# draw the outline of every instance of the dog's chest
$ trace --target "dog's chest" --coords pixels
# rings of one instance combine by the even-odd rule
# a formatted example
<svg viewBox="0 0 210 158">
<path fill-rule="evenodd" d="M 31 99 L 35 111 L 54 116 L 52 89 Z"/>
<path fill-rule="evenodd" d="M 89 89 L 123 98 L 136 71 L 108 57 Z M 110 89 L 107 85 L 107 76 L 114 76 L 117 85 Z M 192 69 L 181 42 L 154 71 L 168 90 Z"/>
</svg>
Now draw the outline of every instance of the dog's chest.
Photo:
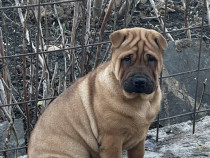
<svg viewBox="0 0 210 158">
<path fill-rule="evenodd" d="M 128 129 L 127 130 L 124 134 L 123 149 L 127 150 L 134 147 L 137 144 L 141 141 L 144 140 L 147 134 L 148 130 L 150 124 L 147 123 L 142 120 L 138 120 L 138 121 L 134 123 L 135 125 Z"/>
<path fill-rule="evenodd" d="M 132 115 L 129 119 L 129 128 L 126 129 L 126 131 L 124 131 L 124 140 L 123 147 L 124 149 L 128 149 L 131 148 L 144 139 L 145 139 L 146 136 L 150 125 L 154 119 L 158 111 L 155 107 L 151 107 L 151 105 L 150 104 L 146 104 L 138 110 L 132 112 L 134 113 Z"/>
</svg>

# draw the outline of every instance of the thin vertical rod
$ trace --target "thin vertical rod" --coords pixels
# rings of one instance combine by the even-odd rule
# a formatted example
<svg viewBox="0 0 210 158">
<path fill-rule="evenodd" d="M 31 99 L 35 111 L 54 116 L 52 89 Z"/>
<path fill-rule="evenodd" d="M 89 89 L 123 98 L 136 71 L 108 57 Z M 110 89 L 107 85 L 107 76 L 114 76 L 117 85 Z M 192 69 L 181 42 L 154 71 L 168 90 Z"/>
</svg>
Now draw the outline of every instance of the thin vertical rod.
<svg viewBox="0 0 210 158">
<path fill-rule="evenodd" d="M 166 22 L 167 10 L 168 0 L 166 0 L 165 3 L 165 8 L 164 21 L 163 34 L 165 38 L 166 36 L 166 29 L 165 31 L 166 27 Z M 157 125 L 156 138 L 156 142 L 158 142 L 159 136 L 159 128 L 160 118 L 158 113 L 157 120 Z M 161 70 L 160 79 L 160 87 L 162 87 L 162 72 Z"/>
<path fill-rule="evenodd" d="M 24 101 L 25 101 L 29 100 L 27 98 L 27 94 L 26 79 L 26 56 L 23 56 L 23 93 Z M 26 122 L 26 138 L 27 142 L 29 140 L 30 132 L 29 133 L 30 129 L 29 131 L 30 124 L 29 109 L 27 102 L 25 105 L 25 109 L 26 119 L 27 117 Z M 27 16 L 28 8 L 25 9 L 27 9 L 26 14 L 23 25 L 23 54 L 26 54 L 26 28 Z"/>
<path fill-rule="evenodd" d="M 82 20 L 83 18 L 82 23 L 82 29 L 83 27 L 82 32 L 82 40 L 81 38 L 82 42 L 81 40 L 82 50 L 82 57 L 80 65 L 81 70 L 80 77 L 84 76 L 86 72 L 85 70 L 85 66 L 87 63 L 87 57 L 86 48 L 84 47 L 85 43 L 85 34 L 87 33 L 86 30 L 86 23 L 85 25 L 86 20 L 85 15 L 86 17 L 86 8 L 87 2 L 86 0 L 82 2 Z"/>
<path fill-rule="evenodd" d="M 35 113 L 35 121 L 39 120 L 38 119 L 38 114 L 37 116 L 38 112 L 38 104 L 37 106 L 38 98 L 38 71 L 39 67 L 38 63 L 39 53 L 38 55 L 39 51 L 39 45 L 40 41 L 39 41 L 41 36 L 40 33 L 40 21 L 41 23 L 40 19 L 41 15 L 39 14 L 41 13 L 40 8 L 40 0 L 38 2 L 38 12 L 37 27 L 38 31 L 37 32 L 36 51 L 36 64 L 35 62 L 36 66 L 36 77 L 35 86 L 36 84 L 35 88 L 36 86 L 35 99 L 35 106 L 36 104 Z"/>
<path fill-rule="evenodd" d="M 194 108 L 193 119 L 193 135 L 195 132 L 195 128 L 196 112 L 196 106 L 198 91 L 199 78 L 200 74 L 200 65 L 201 55 L 202 45 L 203 33 L 204 27 L 203 28 L 204 24 L 205 6 L 206 2 L 206 1 L 204 0 L 203 2 L 202 17 L 201 31 L 200 42 L 199 51 L 198 66 L 196 85 L 195 98 Z"/>
</svg>

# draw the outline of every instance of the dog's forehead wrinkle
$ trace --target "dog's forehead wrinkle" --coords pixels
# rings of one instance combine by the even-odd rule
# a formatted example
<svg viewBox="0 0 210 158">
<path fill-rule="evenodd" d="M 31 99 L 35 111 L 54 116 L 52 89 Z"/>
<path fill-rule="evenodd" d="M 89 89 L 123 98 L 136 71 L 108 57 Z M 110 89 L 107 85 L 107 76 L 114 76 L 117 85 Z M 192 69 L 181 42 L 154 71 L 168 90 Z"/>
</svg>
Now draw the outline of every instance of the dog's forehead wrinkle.
<svg viewBox="0 0 210 158">
<path fill-rule="evenodd" d="M 127 56 L 132 55 L 133 58 L 137 58 L 136 57 L 137 52 L 136 54 L 137 48 L 132 47 L 134 48 L 130 49 L 126 50 L 128 51 L 123 52 L 119 52 L 119 55 L 116 57 L 120 60 Z"/>
<path fill-rule="evenodd" d="M 160 50 L 159 42 L 158 41 L 160 34 L 155 31 L 151 30 L 147 31 L 146 30 L 145 34 L 143 34 L 141 35 L 143 40 L 145 41 L 145 43 L 147 46 L 148 47 L 151 49 Z"/>
<path fill-rule="evenodd" d="M 129 46 L 132 47 L 137 44 L 140 40 L 140 37 L 136 37 L 138 38 L 134 38 L 130 43 Z"/>
<path fill-rule="evenodd" d="M 144 46 L 144 50 L 145 54 L 149 54 L 158 58 L 161 57 L 162 57 L 162 53 L 156 49 L 152 49 L 147 46 Z"/>
<path fill-rule="evenodd" d="M 159 54 L 159 53 L 151 51 L 148 51 L 144 53 L 144 58 L 147 59 L 149 54 L 151 56 L 158 60 L 160 55 Z"/>
<path fill-rule="evenodd" d="M 132 47 L 137 44 L 137 43 L 143 39 L 145 39 L 144 35 L 145 36 L 144 30 L 143 32 L 142 29 L 137 29 L 135 30 L 130 30 L 128 31 L 125 41 L 127 42 L 124 42 L 122 46 L 125 44 L 127 44 L 131 47 Z"/>
<path fill-rule="evenodd" d="M 143 52 L 144 48 L 144 41 L 140 40 L 137 45 L 138 47 L 138 53 L 139 57 Z"/>
<path fill-rule="evenodd" d="M 131 48 L 138 44 L 139 40 L 140 42 L 140 37 L 139 36 L 135 37 L 136 36 L 131 36 L 127 38 L 121 45 L 122 49 L 124 47 Z"/>
<path fill-rule="evenodd" d="M 127 34 L 125 39 L 121 45 L 121 47 L 126 47 L 124 46 L 130 45 L 130 43 L 133 39 L 133 34 L 129 32 L 127 33 L 129 34 Z"/>
</svg>

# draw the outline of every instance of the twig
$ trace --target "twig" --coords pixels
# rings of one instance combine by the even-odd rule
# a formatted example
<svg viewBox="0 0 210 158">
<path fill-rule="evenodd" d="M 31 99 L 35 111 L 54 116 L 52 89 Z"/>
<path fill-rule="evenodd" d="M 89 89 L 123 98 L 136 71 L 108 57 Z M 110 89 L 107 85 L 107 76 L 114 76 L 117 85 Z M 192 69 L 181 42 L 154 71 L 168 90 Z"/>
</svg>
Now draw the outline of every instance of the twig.
<svg viewBox="0 0 210 158">
<path fill-rule="evenodd" d="M 9 126 L 7 130 L 7 136 L 5 140 L 4 147 L 4 149 L 7 149 L 8 148 L 8 144 L 11 136 L 11 131 L 13 126 L 13 122 L 11 122 L 10 121 Z M 6 155 L 6 151 L 4 154 L 4 157 L 8 157 Z"/>
<path fill-rule="evenodd" d="M 42 50 L 43 50 L 45 43 L 43 38 L 42 25 L 40 21 L 39 23 L 40 19 L 37 19 L 42 17 L 39 17 L 39 13 L 37 12 L 40 12 L 39 8 L 39 7 L 35 6 L 37 7 L 34 7 L 33 11 L 35 16 L 36 22 L 38 23 L 38 27 L 40 28 L 38 28 L 40 32 L 40 38 L 39 36 L 40 40 L 40 45 Z M 32 3 L 38 5 L 39 4 L 39 0 L 33 0 Z M 27 0 L 27 4 L 29 4 L 29 1 Z M 40 7 L 41 8 L 43 8 L 43 6 Z"/>
<path fill-rule="evenodd" d="M 51 87 L 54 87 L 56 77 L 58 68 L 58 62 L 56 62 L 55 65 L 54 71 L 51 81 Z"/>
<path fill-rule="evenodd" d="M 15 141 L 16 141 L 16 147 L 18 147 L 19 146 L 19 139 L 18 140 L 17 132 L 13 123 L 12 130 L 15 138 Z M 17 152 L 17 151 L 16 152 Z M 17 153 L 16 153 L 17 154 Z"/>
<path fill-rule="evenodd" d="M 18 26 L 19 28 L 20 26 L 20 25 L 12 20 L 3 12 L 2 14 L 4 17 L 5 18 L 11 22 L 13 24 Z"/>
<path fill-rule="evenodd" d="M 44 73 L 42 73 L 40 80 L 40 81 L 37 87 L 37 88 L 38 93 L 41 87 L 41 85 L 44 79 Z"/>
<path fill-rule="evenodd" d="M 105 26 L 109 17 L 110 13 L 111 15 L 112 7 L 113 5 L 115 0 L 111 0 L 109 4 L 108 10 L 107 11 L 105 15 L 101 26 L 99 38 L 99 42 L 102 42 L 102 39 L 104 34 Z M 94 69 L 98 66 L 99 62 L 99 58 L 101 51 L 101 49 L 102 45 L 100 45 L 102 44 L 98 45 L 97 50 L 96 58 L 95 60 Z"/>
<path fill-rule="evenodd" d="M 14 134 L 17 146 L 18 148 L 19 144 L 17 134 L 17 133 L 14 126 L 13 122 L 12 113 L 12 106 L 11 108 L 7 107 L 2 107 L 2 109 L 9 122 L 9 126 L 6 141 L 5 139 L 4 149 L 7 149 L 9 140 L 10 140 L 11 132 L 11 130 Z M 0 95 L 4 104 L 6 104 L 7 100 L 4 98 L 6 98 L 4 89 L 7 88 L 10 93 L 12 100 L 17 103 L 17 102 L 13 94 L 12 95 L 12 91 L 2 78 L 0 76 Z M 17 106 L 16 106 L 25 119 L 27 120 L 28 118 L 27 119 L 23 112 L 19 106 L 18 104 Z M 8 78 L 9 79 L 10 87 L 13 87 L 11 81 L 11 80 L 12 79 Z M 2 105 L 1 99 L 0 101 L 0 105 Z M 11 102 L 10 100 L 9 104 Z M 6 153 L 3 154 L 6 155 Z"/>
<path fill-rule="evenodd" d="M 189 17 L 188 19 L 189 7 L 189 0 L 182 0 L 183 6 L 185 10 L 185 15 L 184 13 L 185 17 L 184 19 L 185 21 L 185 28 L 188 28 L 189 26 L 189 19 L 188 21 Z M 191 32 L 189 28 L 188 30 L 186 30 L 188 40 L 189 39 L 191 39 Z"/>
<path fill-rule="evenodd" d="M 104 56 L 102 60 L 102 63 L 106 61 L 107 61 L 108 57 L 109 59 L 110 54 L 111 44 L 109 42 Z"/>
<path fill-rule="evenodd" d="M 67 70 L 67 65 L 66 54 L 67 53 L 63 52 L 64 64 L 64 71 L 65 73 L 69 70 Z M 66 80 L 66 76 L 64 76 L 63 84 L 63 88 L 66 89 L 67 87 Z M 56 69 L 56 68 L 55 67 L 55 69 Z"/>
<path fill-rule="evenodd" d="M 7 69 L 6 60 L 3 58 L 2 59 L 2 63 L 3 69 L 2 67 L 3 71 L 3 78 L 5 82 L 8 82 L 8 73 Z M 3 57 L 5 56 L 4 51 L 3 43 L 3 39 L 1 27 L 0 28 L 0 57 Z M 9 96 L 9 92 L 6 90 L 5 92 L 7 100 L 7 103 L 9 103 L 9 99 L 10 101 Z"/>
<path fill-rule="evenodd" d="M 30 76 L 29 87 L 29 96 L 30 96 L 29 100 L 33 100 L 34 98 L 34 93 L 35 95 L 34 90 L 33 84 L 34 82 L 34 77 L 35 73 L 34 75 L 35 65 L 33 63 L 33 58 L 30 58 L 30 67 L 29 72 Z M 33 52 L 32 44 L 31 43 L 32 43 L 31 34 L 29 34 L 30 36 L 29 35 L 30 42 L 29 41 L 30 45 L 30 51 Z M 15 73 L 17 74 L 16 70 Z M 18 87 L 17 84 L 16 87 Z"/>
<path fill-rule="evenodd" d="M 26 79 L 26 56 L 23 56 L 23 95 L 24 101 L 27 101 L 27 94 Z M 24 19 L 25 19 L 23 25 L 23 54 L 26 54 L 26 38 L 25 40 L 26 34 L 26 21 L 28 13 L 28 9 L 26 9 L 26 11 Z M 28 105 L 26 102 L 25 106 L 26 120 L 26 129 L 27 127 L 26 131 L 27 139 L 29 139 L 29 131 L 28 133 L 30 125 L 29 109 Z"/>
<path fill-rule="evenodd" d="M 18 8 L 18 12 L 21 24 L 22 24 L 23 27 L 24 25 L 24 20 L 25 22 L 21 8 Z M 29 33 L 28 29 L 26 29 L 26 33 L 25 34 L 27 35 L 25 35 L 28 42 L 30 41 L 29 38 Z M 20 6 L 20 4 L 18 0 L 15 0 L 16 6 Z M 32 45 L 34 50 L 36 49 L 34 45 Z"/>
<path fill-rule="evenodd" d="M 3 111 L 9 123 L 9 127 L 7 131 L 7 136 L 5 140 L 4 147 L 4 149 L 7 149 L 11 134 L 11 131 L 13 127 L 14 129 L 13 125 L 13 121 L 11 112 L 12 108 L 6 107 L 1 107 L 1 108 Z M 5 94 L 5 89 L 4 87 L 5 81 L 3 85 L 3 78 L 0 78 L 0 98 L 1 96 L 0 102 L 0 106 L 7 103 L 6 95 Z M 18 146 L 18 143 L 16 132 L 17 131 L 13 130 L 17 143 Z M 3 152 L 4 157 L 6 157 L 6 152 Z M 2 102 L 3 100 L 3 104 Z"/>
<path fill-rule="evenodd" d="M 4 145 L 4 149 L 7 149 L 8 148 L 8 144 L 11 137 L 11 130 L 13 133 L 16 141 L 16 145 L 18 148 L 19 145 L 17 133 L 14 126 L 14 122 L 12 120 L 9 122 L 9 126 L 7 130 L 7 135 Z M 6 157 L 6 153 L 4 153 L 5 158 Z"/>
<path fill-rule="evenodd" d="M 61 34 L 62 40 L 62 46 L 65 47 L 65 37 L 62 25 L 60 21 L 60 19 L 57 12 L 56 6 L 54 3 L 54 11 L 58 22 Z"/>
<path fill-rule="evenodd" d="M 72 27 L 71 40 L 70 45 L 71 47 L 75 46 L 75 43 L 76 31 L 78 23 L 79 9 L 79 2 L 74 2 L 74 11 L 73 22 Z M 74 52 L 75 50 L 73 49 L 68 52 L 70 52 L 69 55 L 69 59 L 71 63 L 71 68 L 70 81 L 74 81 L 75 80 L 74 76 L 75 62 Z"/>
<path fill-rule="evenodd" d="M 113 21 L 114 19 L 113 30 L 116 31 L 117 27 L 117 21 L 119 12 L 118 14 L 117 9 L 116 1 L 114 1 L 113 7 L 114 17 Z"/>
<path fill-rule="evenodd" d="M 102 11 L 102 8 L 103 0 L 94 0 L 93 3 L 93 8 L 92 6 L 93 12 L 93 19 L 94 21 L 98 20 L 101 15 Z M 86 1 L 91 1 L 92 0 L 88 0 Z M 88 3 L 90 2 L 86 2 Z"/>
<path fill-rule="evenodd" d="M 0 101 L 0 105 L 4 105 L 7 104 L 6 96 L 5 92 L 4 83 L 3 85 L 3 80 L 1 77 L 0 82 L 0 97 L 1 97 Z M 5 115 L 8 120 L 12 120 L 11 112 L 11 108 L 6 107 L 2 107 L 2 109 Z"/>
<path fill-rule="evenodd" d="M 85 45 L 89 44 L 89 40 L 90 30 L 90 26 L 91 12 L 91 0 L 87 0 L 87 7 L 86 14 L 87 12 L 86 17 L 86 26 L 85 41 Z"/>
<path fill-rule="evenodd" d="M 86 32 L 85 27 L 85 23 L 86 19 L 85 21 L 86 15 L 86 4 L 85 2 L 87 1 L 83 1 L 81 6 L 82 12 L 82 29 L 83 27 L 82 31 L 81 46 L 82 44 L 81 54 L 81 58 L 80 63 L 79 65 L 81 70 L 79 76 L 80 77 L 81 77 L 86 74 L 85 66 L 87 63 L 87 54 L 86 47 L 84 47 L 85 45 L 85 38 Z"/>
<path fill-rule="evenodd" d="M 133 13 L 132 5 L 134 4 L 134 0 L 127 0 L 123 1 L 125 2 L 121 1 L 122 5 L 121 3 L 118 14 L 118 18 L 122 19 L 123 17 L 124 19 L 124 27 L 128 27 L 127 26 L 129 22 L 131 17 L 130 17 Z M 130 12 L 130 16 L 129 14 Z"/>
<path fill-rule="evenodd" d="M 59 78 L 58 90 L 58 94 L 62 93 L 61 92 L 61 89 L 62 77 L 60 69 L 59 70 L 58 72 Z"/>
<path fill-rule="evenodd" d="M 206 78 L 203 83 L 203 88 L 200 101 L 199 104 L 197 111 L 199 111 L 202 105 L 204 95 L 206 88 L 207 82 L 207 78 Z M 197 113 L 197 115 L 198 115 L 198 114 Z"/>
<path fill-rule="evenodd" d="M 23 16 L 22 9 L 20 8 L 18 8 L 18 12 L 19 16 L 22 26 L 24 26 L 24 22 L 25 20 Z M 26 31 L 25 36 L 27 37 L 25 37 L 28 42 L 30 42 L 29 32 L 27 28 L 26 27 Z M 38 58 L 39 56 L 39 60 L 42 65 L 43 68 L 44 62 L 42 57 L 39 53 Z M 31 43 L 32 49 L 33 47 L 34 52 L 38 52 L 36 50 L 36 48 L 33 43 Z M 16 6 L 20 6 L 20 4 L 18 0 L 15 0 L 15 2 Z"/>
<path fill-rule="evenodd" d="M 160 25 L 164 31 L 164 23 L 155 5 L 154 0 L 150 0 L 150 2 L 155 12 L 157 18 L 160 24 Z M 173 37 L 168 33 L 166 33 L 166 35 L 171 41 L 174 41 Z M 165 29 L 165 33 L 166 32 L 168 31 L 166 27 Z"/>
<path fill-rule="evenodd" d="M 206 0 L 206 4 L 207 12 L 208 24 L 210 24 L 210 0 Z"/>
<path fill-rule="evenodd" d="M 49 31 L 48 22 L 47 11 L 45 11 L 44 19 L 45 23 L 45 35 L 46 43 L 45 41 L 46 45 L 46 50 L 48 50 L 49 42 Z M 43 9 L 47 10 L 47 6 L 43 6 L 46 7 Z M 45 0 L 45 4 L 47 1 L 48 0 Z"/>
<path fill-rule="evenodd" d="M 10 104 L 11 102 L 11 98 L 10 96 L 11 92 L 9 91 L 9 87 L 7 87 L 3 86 L 8 84 L 6 83 L 9 83 L 9 78 L 8 80 L 9 73 L 7 67 L 6 62 L 4 58 L 2 58 L 3 72 L 3 79 L 0 73 L 0 105 Z M 13 122 L 12 117 L 12 107 L 8 108 L 10 107 L 2 107 L 2 111 L 3 111 L 8 121 L 11 123 Z M 0 28 L 0 57 L 1 57 L 5 56 L 4 51 L 3 44 L 3 40 L 1 26 Z M 6 153 L 3 154 L 6 155 Z"/>
<path fill-rule="evenodd" d="M 22 115 L 24 118 L 25 119 L 27 119 L 26 116 L 18 104 L 16 106 L 16 107 Z M 18 103 L 13 94 L 12 97 L 13 103 L 17 103 Z"/>
</svg>

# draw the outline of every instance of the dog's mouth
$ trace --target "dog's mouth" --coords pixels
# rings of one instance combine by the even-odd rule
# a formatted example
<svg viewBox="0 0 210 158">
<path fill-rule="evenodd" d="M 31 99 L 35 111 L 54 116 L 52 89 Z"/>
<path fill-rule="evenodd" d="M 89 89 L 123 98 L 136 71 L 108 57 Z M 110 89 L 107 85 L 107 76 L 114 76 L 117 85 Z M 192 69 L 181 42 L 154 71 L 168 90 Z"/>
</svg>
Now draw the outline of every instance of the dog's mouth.
<svg viewBox="0 0 210 158">
<path fill-rule="evenodd" d="M 143 74 L 137 74 L 133 75 L 129 77 L 125 80 L 124 79 L 121 83 L 123 84 L 121 84 L 124 90 L 129 93 L 140 93 L 151 94 L 154 90 L 155 92 L 156 86 L 156 85 L 155 81 L 151 80 L 147 75 Z"/>
</svg>

